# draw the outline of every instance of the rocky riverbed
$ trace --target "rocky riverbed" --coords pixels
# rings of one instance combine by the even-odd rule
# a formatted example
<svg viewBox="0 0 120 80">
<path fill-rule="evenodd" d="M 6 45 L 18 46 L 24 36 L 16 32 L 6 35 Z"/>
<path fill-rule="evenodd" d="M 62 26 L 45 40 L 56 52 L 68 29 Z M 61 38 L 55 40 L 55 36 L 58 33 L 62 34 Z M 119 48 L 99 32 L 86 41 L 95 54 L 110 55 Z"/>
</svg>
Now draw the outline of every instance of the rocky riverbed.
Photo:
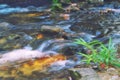
<svg viewBox="0 0 120 80">
<path fill-rule="evenodd" d="M 38 5 L 36 6 L 32 6 L 32 4 L 24 6 L 21 7 L 21 5 L 17 6 L 19 4 L 13 5 L 15 4 L 9 5 L 9 3 L 5 4 L 3 4 L 4 0 L 0 5 L 0 80 L 119 80 L 120 78 L 120 69 L 118 68 L 110 67 L 104 70 L 100 69 L 93 69 L 93 67 L 87 65 L 81 62 L 82 58 L 82 56 L 76 53 L 83 51 L 83 47 L 73 43 L 75 39 L 77 39 L 81 38 L 88 42 L 89 42 L 93 40 L 98 40 L 105 44 L 107 44 L 109 40 L 110 36 L 112 38 L 112 42 L 116 47 L 118 50 L 118 59 L 120 56 L 120 4 L 119 0 L 118 1 L 108 2 L 107 1 L 103 2 L 102 0 L 90 0 L 91 2 L 84 1 L 80 2 L 67 4 L 65 2 L 64 6 L 65 5 L 62 12 L 56 11 L 51 11 L 51 10 L 50 6 L 51 2 L 47 3 L 49 6 Z"/>
</svg>

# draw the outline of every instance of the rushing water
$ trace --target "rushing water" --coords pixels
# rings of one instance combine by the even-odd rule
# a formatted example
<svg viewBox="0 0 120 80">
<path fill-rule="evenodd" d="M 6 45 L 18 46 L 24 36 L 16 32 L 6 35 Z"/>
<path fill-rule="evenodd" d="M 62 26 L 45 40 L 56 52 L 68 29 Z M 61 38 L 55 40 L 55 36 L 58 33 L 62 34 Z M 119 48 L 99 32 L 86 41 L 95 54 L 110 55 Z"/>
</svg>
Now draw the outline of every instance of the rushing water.
<svg viewBox="0 0 120 80">
<path fill-rule="evenodd" d="M 35 71 L 44 71 L 43 67 L 47 66 L 48 72 L 60 71 L 61 70 L 70 68 L 81 63 L 81 55 L 77 55 L 78 51 L 82 51 L 83 47 L 77 45 L 73 43 L 75 39 L 82 38 L 86 41 L 88 42 L 94 39 L 103 40 L 103 42 L 108 39 L 109 36 L 116 39 L 113 40 L 118 42 L 114 44 L 119 43 L 118 39 L 120 35 L 120 34 L 114 35 L 115 31 L 113 30 L 119 29 L 120 21 L 119 16 L 120 18 L 120 7 L 119 5 L 115 6 L 116 2 L 112 4 L 109 3 L 105 4 L 101 5 L 103 6 L 98 6 L 92 7 L 78 11 L 69 13 L 70 17 L 70 19 L 66 20 L 62 19 L 59 12 L 53 15 L 53 13 L 49 12 L 47 7 L 37 7 L 33 6 L 21 7 L 11 7 L 10 5 L 4 4 L 0 4 L 0 49 L 1 53 L 0 62 L 0 69 L 2 73 L 0 73 L 0 77 L 4 77 L 6 75 L 7 77 L 14 76 L 16 77 L 16 74 L 21 76 L 21 75 L 25 74 L 26 75 L 30 75 Z M 11 73 L 15 70 L 18 70 L 19 73 L 11 74 L 9 74 L 9 70 Z M 7 66 L 7 70 L 3 71 L 2 69 Z M 24 71 L 27 67 L 30 72 Z M 19 74 L 21 71 L 23 74 Z M 37 68 L 37 67 L 41 67 L 42 68 Z M 113 33 L 109 32 L 113 31 Z M 117 36 L 118 38 L 114 37 Z M 18 68 L 15 67 L 18 66 Z M 13 69 L 11 69 L 12 66 Z"/>
<path fill-rule="evenodd" d="M 41 11 L 47 7 L 38 7 L 30 6 L 25 8 L 17 7 L 11 7 L 5 4 L 1 4 L 0 7 L 0 14 L 8 14 L 17 12 L 18 13 L 23 12 L 36 11 Z"/>
</svg>

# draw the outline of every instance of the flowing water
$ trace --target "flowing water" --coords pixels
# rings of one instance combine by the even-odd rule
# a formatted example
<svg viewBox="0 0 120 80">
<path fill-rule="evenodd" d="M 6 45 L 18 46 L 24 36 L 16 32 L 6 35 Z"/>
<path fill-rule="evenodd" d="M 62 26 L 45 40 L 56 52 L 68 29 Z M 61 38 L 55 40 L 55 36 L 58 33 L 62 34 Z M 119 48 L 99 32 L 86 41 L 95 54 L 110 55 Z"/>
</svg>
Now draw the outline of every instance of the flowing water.
<svg viewBox="0 0 120 80">
<path fill-rule="evenodd" d="M 33 6 L 17 7 L 13 5 L 1 4 L 0 5 L 0 53 L 1 51 L 0 58 L 0 75 L 1 79 L 9 80 L 13 79 L 18 80 L 52 80 L 54 74 L 55 76 L 57 72 L 58 73 L 63 72 L 59 75 L 69 76 L 68 72 L 67 74 L 65 70 L 73 67 L 81 63 L 81 55 L 77 55 L 78 51 L 82 51 L 83 47 L 80 46 L 73 43 L 75 38 L 76 39 L 83 38 L 84 40 L 89 42 L 90 41 L 94 39 L 97 39 L 103 42 L 105 42 L 111 36 L 114 40 L 115 44 L 119 44 L 120 32 L 120 6 L 115 4 L 120 4 L 120 3 L 112 2 L 114 3 L 107 3 L 100 5 L 97 6 L 93 4 L 89 6 L 85 6 L 86 4 L 82 7 L 83 9 L 68 13 L 66 14 L 69 14 L 70 18 L 66 20 L 65 18 L 60 15 L 63 15 L 67 13 L 56 13 L 51 12 L 47 6 L 36 6 L 38 7 Z M 117 31 L 117 35 L 113 34 Z M 59 76 L 57 75 L 57 77 L 61 77 Z M 40 76 L 37 75 L 42 75 Z"/>
</svg>

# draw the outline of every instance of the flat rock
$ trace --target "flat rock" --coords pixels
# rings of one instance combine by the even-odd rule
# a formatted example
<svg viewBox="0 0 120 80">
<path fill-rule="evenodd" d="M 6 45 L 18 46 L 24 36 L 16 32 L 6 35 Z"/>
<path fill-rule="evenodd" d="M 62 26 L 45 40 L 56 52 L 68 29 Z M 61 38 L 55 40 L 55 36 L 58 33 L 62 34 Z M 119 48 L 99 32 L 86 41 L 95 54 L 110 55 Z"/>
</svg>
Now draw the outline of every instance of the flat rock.
<svg viewBox="0 0 120 80">
<path fill-rule="evenodd" d="M 92 69 L 90 68 L 73 68 L 75 69 L 70 69 L 70 72 L 75 74 L 71 74 L 73 75 L 71 77 L 73 78 L 77 75 L 75 75 L 76 73 L 81 76 L 81 79 L 80 77 L 75 80 L 100 80 L 101 80 L 97 73 Z M 76 79 L 74 79 L 72 79 L 74 80 Z"/>
</svg>

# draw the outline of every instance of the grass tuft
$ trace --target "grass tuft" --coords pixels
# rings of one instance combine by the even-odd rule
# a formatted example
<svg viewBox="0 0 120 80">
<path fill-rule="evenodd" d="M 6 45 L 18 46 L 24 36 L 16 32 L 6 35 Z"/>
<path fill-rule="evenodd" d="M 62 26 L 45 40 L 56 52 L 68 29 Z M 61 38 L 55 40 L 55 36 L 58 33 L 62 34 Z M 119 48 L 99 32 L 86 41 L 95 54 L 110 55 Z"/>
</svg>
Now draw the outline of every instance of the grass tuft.
<svg viewBox="0 0 120 80">
<path fill-rule="evenodd" d="M 86 49 L 91 51 L 91 53 L 89 54 L 87 54 L 79 52 L 79 54 L 83 56 L 84 57 L 84 61 L 83 59 L 82 61 L 90 65 L 91 63 L 92 62 L 98 64 L 100 67 L 102 63 L 103 64 L 106 66 L 109 66 L 120 67 L 120 62 L 118 58 L 117 57 L 117 50 L 112 43 L 112 41 L 110 37 L 108 45 L 105 45 L 99 41 L 95 40 L 91 42 L 87 42 L 82 39 L 76 39 L 74 43 L 77 44 L 84 46 L 86 48 L 88 48 Z"/>
</svg>

